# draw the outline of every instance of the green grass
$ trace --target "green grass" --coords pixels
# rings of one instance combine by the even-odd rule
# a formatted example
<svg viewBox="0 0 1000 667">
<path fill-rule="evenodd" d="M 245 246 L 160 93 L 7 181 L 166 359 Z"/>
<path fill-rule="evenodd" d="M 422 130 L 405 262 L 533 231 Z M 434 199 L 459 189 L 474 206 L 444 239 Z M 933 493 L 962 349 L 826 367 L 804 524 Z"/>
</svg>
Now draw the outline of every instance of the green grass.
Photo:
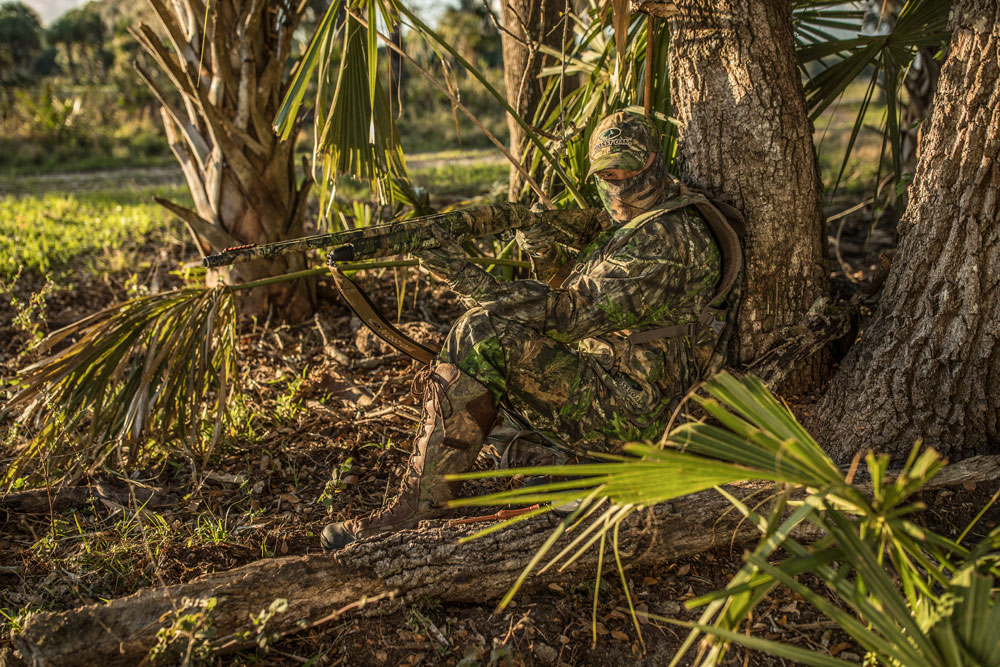
<svg viewBox="0 0 1000 667">
<path fill-rule="evenodd" d="M 862 196 L 874 191 L 879 177 L 879 156 L 882 149 L 882 134 L 879 130 L 885 122 L 886 105 L 876 97 L 866 111 L 864 120 L 838 185 L 837 181 L 867 83 L 859 81 L 848 88 L 841 100 L 830 106 L 814 123 L 814 142 L 816 147 L 822 181 L 827 195 L 831 194 L 836 183 L 838 191 Z M 887 157 L 881 169 L 881 176 L 885 176 L 891 169 Z"/>
<path fill-rule="evenodd" d="M 452 196 L 460 194 L 470 196 L 489 193 L 495 184 L 499 183 L 506 186 L 509 171 L 507 162 L 476 162 L 456 163 L 446 161 L 440 165 L 418 168 L 411 170 L 411 179 L 416 185 L 424 187 L 436 195 L 448 195 Z"/>
<path fill-rule="evenodd" d="M 424 153 L 407 156 L 408 169 L 412 184 L 429 190 L 432 204 L 441 205 L 440 197 L 453 199 L 457 196 L 471 198 L 490 194 L 497 187 L 506 187 L 508 180 L 508 162 L 496 159 L 501 154 L 494 150 L 476 150 L 464 151 L 449 150 L 435 153 Z M 338 199 L 343 202 L 360 201 L 370 201 L 373 197 L 366 185 L 348 177 L 342 177 L 338 179 L 337 192 Z"/>
<path fill-rule="evenodd" d="M 160 166 L 173 164 L 175 160 L 159 127 L 138 126 L 130 122 L 127 127 L 118 131 L 102 129 L 56 132 L 36 131 L 18 136 L 0 137 L 0 176 L 16 177 L 54 172 L 67 172 L 134 167 Z"/>
<path fill-rule="evenodd" d="M 182 202 L 191 201 L 185 187 L 152 187 L 130 190 L 108 190 L 88 193 L 68 194 L 53 192 L 37 195 L 0 197 L 0 279 L 11 280 L 19 271 L 52 272 L 66 268 L 77 258 L 101 258 L 111 264 L 101 268 L 114 269 L 114 264 L 128 262 L 121 250 L 142 243 L 157 231 L 166 229 L 172 216 L 151 200 L 155 194 Z"/>
</svg>

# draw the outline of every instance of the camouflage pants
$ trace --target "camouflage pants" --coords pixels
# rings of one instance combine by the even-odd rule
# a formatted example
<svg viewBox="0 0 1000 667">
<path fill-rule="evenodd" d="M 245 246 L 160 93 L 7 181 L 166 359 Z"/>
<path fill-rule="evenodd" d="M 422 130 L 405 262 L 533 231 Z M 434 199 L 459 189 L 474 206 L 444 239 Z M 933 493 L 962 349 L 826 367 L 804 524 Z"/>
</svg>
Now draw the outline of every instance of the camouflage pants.
<svg viewBox="0 0 1000 667">
<path fill-rule="evenodd" d="M 616 441 L 656 440 L 660 437 L 670 417 L 676 398 L 683 394 L 696 371 L 679 349 L 674 359 L 645 364 L 641 373 L 633 373 L 602 362 L 601 354 L 586 350 L 585 340 L 579 347 L 566 345 L 521 324 L 496 315 L 482 308 L 473 308 L 464 314 L 453 326 L 439 356 L 440 361 L 456 365 L 491 391 L 498 405 L 502 402 L 529 422 L 532 428 L 578 451 L 614 451 Z"/>
</svg>

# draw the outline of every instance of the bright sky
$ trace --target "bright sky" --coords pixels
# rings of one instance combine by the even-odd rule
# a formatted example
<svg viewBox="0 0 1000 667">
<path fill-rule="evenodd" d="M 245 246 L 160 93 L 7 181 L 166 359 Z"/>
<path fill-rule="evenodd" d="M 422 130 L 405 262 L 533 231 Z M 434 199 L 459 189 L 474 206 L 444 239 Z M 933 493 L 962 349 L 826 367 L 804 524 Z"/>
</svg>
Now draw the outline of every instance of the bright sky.
<svg viewBox="0 0 1000 667">
<path fill-rule="evenodd" d="M 42 19 L 43 25 L 47 26 L 56 18 L 70 9 L 85 4 L 86 0 L 21 0 L 40 13 Z"/>
<path fill-rule="evenodd" d="M 21 0 L 39 12 L 44 26 L 48 26 L 54 19 L 70 9 L 86 4 L 87 0 Z M 430 20 L 432 25 L 436 22 L 438 16 L 444 8 L 439 5 L 458 4 L 454 2 L 441 3 L 434 0 L 416 0 L 408 3 L 408 6 L 412 7 L 421 15 L 424 20 Z"/>
</svg>

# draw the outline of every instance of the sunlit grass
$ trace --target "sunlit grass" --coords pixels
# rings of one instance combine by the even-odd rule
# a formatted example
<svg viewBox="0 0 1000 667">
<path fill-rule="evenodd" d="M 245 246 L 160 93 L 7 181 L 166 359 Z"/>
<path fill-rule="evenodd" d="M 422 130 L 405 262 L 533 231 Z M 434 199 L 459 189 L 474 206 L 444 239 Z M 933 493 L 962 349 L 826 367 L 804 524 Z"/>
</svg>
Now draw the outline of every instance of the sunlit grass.
<svg viewBox="0 0 1000 667">
<path fill-rule="evenodd" d="M 183 202 L 190 199 L 184 187 L 151 187 L 128 190 L 109 190 L 86 193 L 68 194 L 53 192 L 37 195 L 9 196 L 0 198 L 0 279 L 10 280 L 19 270 L 45 272 L 63 269 L 75 258 L 84 257 L 110 259 L 125 247 L 141 243 L 159 230 L 167 229 L 172 216 L 151 199 L 156 195 Z"/>
<path fill-rule="evenodd" d="M 873 101 L 866 111 L 862 128 L 844 169 L 843 175 L 838 185 L 837 180 L 860 105 L 864 84 L 860 82 L 848 88 L 843 99 L 826 110 L 814 123 L 814 140 L 825 193 L 830 196 L 836 183 L 837 191 L 862 194 L 874 192 L 879 176 L 879 160 L 883 147 L 883 136 L 880 130 L 885 121 L 886 106 L 883 102 Z M 880 171 L 883 176 L 891 169 L 887 155 Z"/>
<path fill-rule="evenodd" d="M 465 152 L 449 150 L 438 153 L 419 154 L 408 158 L 409 174 L 413 185 L 425 188 L 430 194 L 432 204 L 440 202 L 438 198 L 445 197 L 452 198 L 456 196 L 471 197 L 489 195 L 497 185 L 507 186 L 509 167 L 508 162 L 494 159 L 500 153 L 493 151 L 473 151 Z M 343 202 L 371 200 L 372 196 L 366 185 L 347 176 L 338 179 L 337 198 Z"/>
<path fill-rule="evenodd" d="M 510 166 L 505 162 L 462 162 L 458 163 L 446 161 L 438 165 L 411 169 L 411 178 L 414 184 L 425 187 L 430 191 L 439 195 L 472 194 L 487 194 L 494 184 L 498 182 L 506 185 Z"/>
</svg>

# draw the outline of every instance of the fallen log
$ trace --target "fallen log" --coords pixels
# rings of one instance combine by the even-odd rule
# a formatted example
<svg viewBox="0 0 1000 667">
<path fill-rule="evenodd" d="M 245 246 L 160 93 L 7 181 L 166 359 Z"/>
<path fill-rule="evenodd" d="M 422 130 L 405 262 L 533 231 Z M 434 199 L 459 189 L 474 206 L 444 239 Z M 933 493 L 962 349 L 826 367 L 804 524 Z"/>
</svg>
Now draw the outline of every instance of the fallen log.
<svg viewBox="0 0 1000 667">
<path fill-rule="evenodd" d="M 387 614 L 422 598 L 481 603 L 505 594 L 559 519 L 545 514 L 464 545 L 457 542 L 476 528 L 430 521 L 419 528 L 361 540 L 337 554 L 319 554 L 263 560 L 229 571 L 206 575 L 189 583 L 142 591 L 131 596 L 59 613 L 40 613 L 27 620 L 22 631 L 13 637 L 13 644 L 30 665 L 131 665 L 140 663 L 156 643 L 157 630 L 170 626 L 177 614 L 198 608 L 198 601 L 218 599 L 210 617 L 216 650 L 233 650 L 252 645 L 255 631 L 249 616 L 262 614 L 277 598 L 287 599 L 288 609 L 268 620 L 267 633 L 285 634 L 333 620 L 343 608 L 357 608 L 361 614 Z M 661 504 L 629 518 L 621 531 L 621 543 L 628 546 L 623 558 L 629 568 L 691 556 L 718 547 L 739 546 L 757 538 L 757 534 L 716 491 L 705 491 Z M 1000 478 L 1000 455 L 973 458 L 948 467 L 929 486 L 957 485 Z M 594 548 L 565 572 L 549 571 L 528 581 L 531 587 L 592 577 L 598 553 Z M 761 487 L 745 484 L 728 487 L 739 496 Z M 366 606 L 357 603 L 366 598 L 380 601 Z"/>
</svg>

